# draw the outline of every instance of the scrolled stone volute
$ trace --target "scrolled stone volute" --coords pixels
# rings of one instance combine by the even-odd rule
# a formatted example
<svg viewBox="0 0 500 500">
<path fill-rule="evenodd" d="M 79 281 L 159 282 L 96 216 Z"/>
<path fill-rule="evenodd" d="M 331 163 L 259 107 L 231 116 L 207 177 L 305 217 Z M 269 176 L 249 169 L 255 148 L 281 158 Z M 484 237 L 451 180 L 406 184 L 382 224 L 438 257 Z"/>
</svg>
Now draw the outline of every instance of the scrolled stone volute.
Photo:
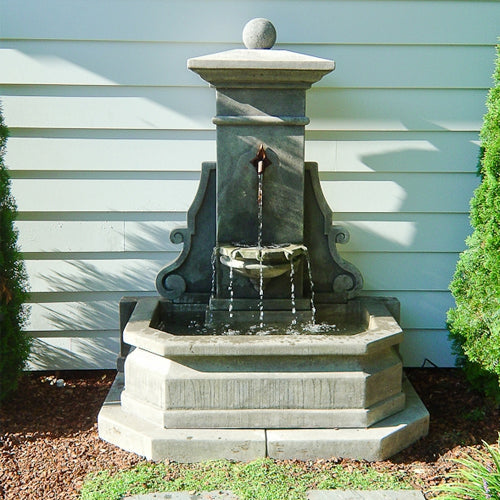
<svg viewBox="0 0 500 500">
<path fill-rule="evenodd" d="M 354 282 L 353 278 L 349 275 L 345 274 L 341 274 L 336 276 L 333 282 L 333 292 L 338 293 L 346 293 L 352 291 L 354 287 Z"/>
<path fill-rule="evenodd" d="M 202 171 L 198 191 L 187 215 L 187 227 L 176 228 L 170 232 L 170 240 L 175 244 L 182 244 L 182 250 L 178 257 L 158 272 L 156 280 L 156 287 L 160 295 L 171 300 L 181 299 L 187 293 L 194 293 L 201 297 L 206 295 L 206 301 L 211 290 L 212 272 L 211 259 L 213 247 L 215 246 L 215 162 L 205 162 L 202 166 Z"/>
<path fill-rule="evenodd" d="M 335 302 L 343 302 L 355 297 L 363 285 L 363 279 L 361 274 L 355 266 L 341 257 L 337 250 L 337 244 L 346 244 L 350 238 L 349 232 L 346 228 L 332 223 L 333 214 L 325 198 L 320 184 L 317 164 L 313 162 L 306 162 L 305 205 L 304 219 L 305 229 L 305 244 L 308 248 L 310 257 L 315 290 L 320 293 L 333 294 L 331 300 Z"/>
<path fill-rule="evenodd" d="M 180 297 L 186 290 L 186 283 L 183 277 L 177 274 L 173 274 L 165 277 L 162 282 L 162 286 L 164 291 L 163 296 L 170 299 L 176 299 Z"/>
<path fill-rule="evenodd" d="M 189 232 L 187 228 L 176 228 L 170 232 L 170 241 L 175 244 L 179 244 L 184 243 L 188 240 L 189 236 Z"/>
<path fill-rule="evenodd" d="M 350 238 L 350 234 L 347 229 L 341 226 L 335 225 L 331 227 L 331 236 L 335 243 L 341 244 L 345 244 L 349 242 Z"/>
</svg>

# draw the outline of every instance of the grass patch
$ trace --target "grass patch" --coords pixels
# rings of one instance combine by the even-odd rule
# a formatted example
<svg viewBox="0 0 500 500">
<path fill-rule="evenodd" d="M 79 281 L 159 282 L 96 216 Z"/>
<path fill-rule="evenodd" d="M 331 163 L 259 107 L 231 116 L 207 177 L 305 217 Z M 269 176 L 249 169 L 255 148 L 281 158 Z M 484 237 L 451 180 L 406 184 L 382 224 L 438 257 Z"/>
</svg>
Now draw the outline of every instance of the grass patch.
<svg viewBox="0 0 500 500">
<path fill-rule="evenodd" d="M 243 500 L 298 500 L 305 499 L 306 491 L 312 489 L 411 489 L 404 476 L 375 471 L 367 464 L 361 464 L 355 468 L 329 462 L 307 467 L 302 462 L 275 462 L 268 458 L 245 463 L 225 461 L 211 461 L 198 464 L 156 463 L 143 462 L 131 469 L 114 472 L 104 471 L 90 475 L 84 483 L 80 495 L 81 500 L 119 500 L 129 495 L 157 492 L 231 490 Z"/>
</svg>

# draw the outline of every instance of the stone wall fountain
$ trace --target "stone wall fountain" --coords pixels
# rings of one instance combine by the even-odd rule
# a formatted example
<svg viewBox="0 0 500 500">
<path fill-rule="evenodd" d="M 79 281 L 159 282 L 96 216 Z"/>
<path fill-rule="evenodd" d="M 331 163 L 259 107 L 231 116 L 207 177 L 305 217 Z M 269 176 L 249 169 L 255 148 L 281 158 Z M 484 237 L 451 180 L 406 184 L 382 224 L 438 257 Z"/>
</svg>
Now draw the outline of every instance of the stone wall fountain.
<svg viewBox="0 0 500 500">
<path fill-rule="evenodd" d="M 427 433 L 429 414 L 408 382 L 404 380 L 398 348 L 404 335 L 399 324 L 399 302 L 393 298 L 356 296 L 363 284 L 360 271 L 339 256 L 336 245 L 348 241 L 347 230 L 332 224 L 332 214 L 322 193 L 316 163 L 304 162 L 305 94 L 309 87 L 335 68 L 332 61 L 272 48 L 277 34 L 269 21 L 257 19 L 248 23 L 242 35 L 247 48 L 190 59 L 187 66 L 216 88 L 217 163 L 203 163 L 199 190 L 188 213 L 187 227 L 171 232 L 171 240 L 184 246 L 178 258 L 158 273 L 156 286 L 161 297 L 121 300 L 122 349 L 117 380 L 99 415 L 99 431 L 101 438 L 154 460 L 169 459 L 187 462 L 222 458 L 249 460 L 258 457 L 313 459 L 333 456 L 377 460 L 393 455 Z"/>
</svg>

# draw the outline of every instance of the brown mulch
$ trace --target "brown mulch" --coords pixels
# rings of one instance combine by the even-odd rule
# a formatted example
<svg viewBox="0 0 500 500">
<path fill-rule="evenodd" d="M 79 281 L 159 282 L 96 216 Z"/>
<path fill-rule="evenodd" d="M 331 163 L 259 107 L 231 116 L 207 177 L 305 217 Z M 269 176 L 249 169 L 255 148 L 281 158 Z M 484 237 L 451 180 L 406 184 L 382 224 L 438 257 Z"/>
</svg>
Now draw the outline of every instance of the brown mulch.
<svg viewBox="0 0 500 500">
<path fill-rule="evenodd" d="M 25 375 L 15 396 L 0 408 L 0 499 L 12 500 L 25 499 L 75 499 L 87 473 L 100 470 L 128 468 L 144 460 L 99 439 L 97 433 L 97 415 L 116 373 L 110 370 L 51 373 L 33 373 Z M 428 436 L 389 460 L 372 464 L 376 469 L 406 476 L 416 488 L 420 489 L 431 499 L 430 487 L 442 483 L 456 466 L 451 459 L 464 457 L 480 448 L 482 441 L 492 444 L 496 443 L 500 429 L 500 410 L 470 388 L 459 369 L 409 369 L 406 373 L 431 413 L 430 431 Z M 332 461 L 319 460 L 302 464 L 305 469 L 319 469 Z M 361 463 L 351 460 L 340 460 L 346 468 L 354 468 Z M 55 383 L 56 378 L 62 378 L 66 385 L 59 388 Z"/>
</svg>

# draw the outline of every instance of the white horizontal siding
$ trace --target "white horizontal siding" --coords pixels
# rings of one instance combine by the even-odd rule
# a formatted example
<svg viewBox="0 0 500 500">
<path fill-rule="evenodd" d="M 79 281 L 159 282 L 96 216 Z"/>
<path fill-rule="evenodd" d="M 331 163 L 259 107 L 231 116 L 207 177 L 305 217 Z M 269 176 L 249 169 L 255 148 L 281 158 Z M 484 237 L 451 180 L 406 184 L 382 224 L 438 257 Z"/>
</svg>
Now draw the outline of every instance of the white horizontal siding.
<svg viewBox="0 0 500 500">
<path fill-rule="evenodd" d="M 178 250 L 179 246 L 170 242 L 169 233 L 172 229 L 183 226 L 182 217 L 177 221 L 123 221 L 105 222 L 83 221 L 33 221 L 21 220 L 16 223 L 19 233 L 19 243 L 21 251 L 35 253 L 44 252 L 48 253 L 59 252 L 124 252 L 145 250 L 150 252 L 155 251 Z"/>
<path fill-rule="evenodd" d="M 125 131 L 124 137 L 102 138 L 100 130 L 96 132 L 84 131 L 89 136 L 76 138 L 60 137 L 28 137 L 11 134 L 6 160 L 14 176 L 21 171 L 49 171 L 53 172 L 76 171 L 134 171 L 138 172 L 155 171 L 200 171 L 202 161 L 215 160 L 216 154 L 214 135 L 209 131 L 204 139 L 187 136 L 183 139 L 172 138 L 168 132 L 157 138 L 138 138 L 138 131 Z M 313 134 L 308 132 L 308 140 L 306 144 L 306 160 L 318 162 L 320 172 L 465 172 L 474 173 L 479 151 L 477 133 L 462 133 L 459 140 L 457 133 L 445 132 L 412 133 L 408 132 L 387 134 L 377 137 L 372 133 L 352 133 L 349 138 L 346 133 L 328 140 L 315 139 Z"/>
<path fill-rule="evenodd" d="M 320 162 L 320 170 L 355 172 L 448 172 L 452 173 L 463 172 L 475 173 L 479 152 L 477 132 L 459 134 L 446 132 L 434 132 L 421 134 L 405 132 L 401 134 L 393 133 L 388 137 L 381 136 L 377 137 L 372 133 L 372 140 L 365 140 L 361 134 L 354 134 L 349 138 L 345 137 L 339 138 L 335 141 L 311 141 L 306 144 L 306 153 L 311 152 L 311 158 L 317 158 Z"/>
<path fill-rule="evenodd" d="M 216 157 L 216 147 L 212 137 L 204 140 L 189 139 L 179 140 L 166 138 L 161 139 L 107 138 L 99 138 L 99 134 L 94 134 L 94 137 L 83 138 L 37 137 L 10 137 L 6 161 L 13 172 L 24 171 L 117 171 L 121 172 L 128 171 L 136 172 L 151 171 L 200 171 L 202 162 Z M 75 150 L 82 153 L 75 156 Z M 37 151 L 36 156 L 31 153 Z"/>
<path fill-rule="evenodd" d="M 33 370 L 67 370 L 115 368 L 117 352 L 119 352 L 119 346 L 118 329 L 90 337 L 79 337 L 75 331 L 72 337 L 55 337 L 49 338 L 35 337 L 31 350 L 29 368 Z"/>
<path fill-rule="evenodd" d="M 29 89 L 30 94 L 23 88 L 2 86 L 0 90 L 6 115 L 12 117 L 8 122 L 11 128 L 61 129 L 214 130 L 212 120 L 215 110 L 215 95 L 211 88 L 176 87 L 172 88 L 151 88 L 145 89 L 134 87 L 101 88 L 88 90 L 77 87 L 60 87 L 58 96 L 48 95 L 45 88 Z M 439 89 L 323 89 L 312 89 L 308 95 L 307 112 L 311 119 L 308 129 L 312 131 L 429 131 L 476 131 L 480 128 L 482 115 L 477 109 L 483 109 L 486 95 L 486 90 Z"/>
<path fill-rule="evenodd" d="M 350 241 L 341 247 L 341 251 L 360 251 L 389 252 L 395 251 L 408 252 L 446 252 L 450 251 L 459 252 L 465 249 L 464 239 L 471 231 L 468 216 L 464 214 L 397 214 L 397 220 L 384 216 L 377 220 L 375 214 L 361 214 L 366 218 L 363 220 L 355 219 L 349 214 L 347 219 L 342 220 L 344 214 L 339 214 L 338 221 L 350 231 Z"/>
<path fill-rule="evenodd" d="M 162 258 L 152 258 L 146 255 L 135 258 L 125 258 L 113 260 L 97 258 L 93 259 L 63 260 L 58 259 L 42 260 L 26 260 L 26 266 L 30 281 L 32 293 L 65 292 L 115 292 L 128 293 L 132 291 L 153 291 L 157 272 L 169 261 L 173 260 L 178 253 L 165 253 Z"/>
<path fill-rule="evenodd" d="M 405 366 L 418 367 L 447 367 L 454 366 L 455 362 L 455 357 L 452 351 L 452 347 L 448 339 L 448 334 L 447 330 L 418 330 L 406 329 L 404 339 L 400 347 L 400 351 Z"/>
<path fill-rule="evenodd" d="M 59 41 L 7 40 L 0 51 L 0 67 L 4 68 L 2 80 L 4 84 L 22 85 L 135 86 L 185 86 L 202 87 L 205 83 L 193 72 L 185 71 L 186 60 L 196 55 L 208 54 L 240 47 L 239 42 L 231 44 L 208 43 L 172 44 L 167 42 L 159 43 L 146 43 L 102 41 Z M 347 45 L 327 43 L 320 45 L 306 44 L 296 45 L 278 43 L 276 48 L 295 51 L 335 60 L 338 70 L 323 78 L 316 86 L 321 87 L 352 88 L 483 88 L 490 85 L 491 62 L 494 57 L 494 48 L 490 45 L 463 46 L 459 52 L 453 45 L 417 45 L 413 46 L 354 44 Z M 136 71 L 130 72 L 129 67 L 134 67 Z"/>
<path fill-rule="evenodd" d="M 91 221 L 54 221 L 22 220 L 17 222 L 21 250 L 26 253 L 109 252 L 124 252 L 143 251 L 147 252 L 170 251 L 177 251 L 179 247 L 170 242 L 168 235 L 171 230 L 185 225 L 181 215 L 177 220 L 161 221 L 156 220 L 99 222 Z M 347 228 L 351 236 L 349 242 L 338 247 L 341 252 L 459 252 L 465 249 L 464 236 L 471 230 L 467 214 L 429 214 L 419 213 L 411 214 L 398 213 L 394 214 L 335 214 L 336 222 Z"/>
<path fill-rule="evenodd" d="M 179 179 L 175 176 L 163 176 L 146 179 L 140 177 L 128 179 L 85 178 L 53 179 L 14 179 L 12 184 L 20 212 L 145 212 L 183 212 L 188 209 L 198 187 L 198 179 Z M 470 194 L 478 183 L 477 176 L 468 173 L 430 174 L 423 173 L 419 175 L 394 173 L 390 174 L 345 174 L 335 173 L 322 182 L 324 192 L 334 212 L 383 212 L 460 212 L 468 212 Z M 454 195 L 446 197 L 447 192 Z"/>
<path fill-rule="evenodd" d="M 41 3 L 34 0 L 4 0 L 1 5 L 0 27 L 4 38 L 13 39 L 118 40 L 188 42 L 240 42 L 242 25 L 253 17 L 267 17 L 275 23 L 280 41 L 287 43 L 351 43 L 384 44 L 388 43 L 407 44 L 437 43 L 454 44 L 490 44 L 498 35 L 498 6 L 495 1 L 439 1 L 433 2 L 417 0 L 384 1 L 348 0 L 338 1 L 308 0 L 306 9 L 303 0 L 258 0 L 236 2 L 232 0 L 170 0 L 164 3 L 153 0 L 71 0 L 52 0 Z M 77 11 L 79 22 L 74 22 Z"/>
<path fill-rule="evenodd" d="M 269 17 L 278 29 L 278 49 L 291 50 L 336 60 L 337 68 L 308 93 L 307 113 L 311 120 L 306 132 L 306 160 L 319 162 L 321 182 L 336 221 L 349 229 L 352 239 L 338 250 L 360 268 L 365 280 L 365 294 L 397 296 L 402 303 L 402 323 L 407 335 L 401 350 L 406 364 L 419 367 L 426 359 L 442 367 L 453 363 L 445 325 L 446 311 L 454 304 L 447 287 L 469 231 L 468 204 L 477 182 L 478 135 L 494 62 L 500 5 L 497 1 L 448 0 L 435 2 L 416 0 L 310 0 L 269 0 L 246 1 L 216 0 L 47 0 L 5 0 L 0 3 L 0 93 L 5 119 L 11 131 L 6 158 L 21 216 L 17 224 L 32 288 L 32 314 L 28 330 L 36 339 L 31 365 L 35 369 L 113 367 L 118 345 L 118 301 L 122 295 L 153 295 L 155 273 L 180 252 L 167 237 L 173 228 L 182 226 L 197 188 L 201 162 L 215 160 L 214 90 L 186 68 L 186 58 L 241 47 L 241 28 L 252 17 Z"/>
<path fill-rule="evenodd" d="M 154 292 L 154 284 L 157 272 L 167 263 L 175 259 L 177 252 L 165 252 L 160 255 L 138 253 L 133 257 L 118 259 L 87 258 L 62 260 L 55 254 L 53 259 L 27 259 L 26 265 L 30 281 L 32 293 L 67 292 Z M 457 253 L 386 253 L 364 252 L 347 253 L 343 252 L 342 256 L 363 270 L 364 290 L 397 290 L 446 291 L 454 271 L 457 258 Z M 411 258 L 412 266 L 407 265 Z"/>
</svg>

